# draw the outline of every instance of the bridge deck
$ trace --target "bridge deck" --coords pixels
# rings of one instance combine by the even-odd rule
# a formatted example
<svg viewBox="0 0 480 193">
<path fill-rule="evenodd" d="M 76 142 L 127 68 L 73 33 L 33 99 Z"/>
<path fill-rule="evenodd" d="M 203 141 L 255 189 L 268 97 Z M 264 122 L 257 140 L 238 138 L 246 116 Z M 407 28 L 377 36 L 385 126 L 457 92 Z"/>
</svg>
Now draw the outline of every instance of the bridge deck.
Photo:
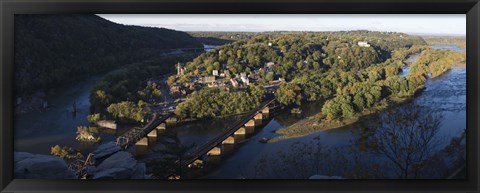
<svg viewBox="0 0 480 193">
<path fill-rule="evenodd" d="M 174 114 L 171 112 L 165 115 L 164 115 L 159 118 L 159 114 L 154 112 L 154 116 L 152 120 L 146 125 L 142 128 L 135 128 L 125 133 L 117 138 L 117 142 L 121 143 L 120 146 L 125 148 L 126 149 L 130 146 L 135 143 L 139 140 L 144 137 L 150 132 L 153 130 L 164 121 Z"/>
<path fill-rule="evenodd" d="M 238 121 L 234 124 L 227 130 L 224 131 L 224 132 L 200 147 L 193 152 L 187 154 L 184 159 L 182 159 L 181 167 L 185 167 L 192 163 L 199 158 L 204 155 L 209 151 L 231 135 L 256 115 L 259 111 L 272 103 L 275 99 L 271 99 L 263 103 L 258 107 L 257 108 L 252 110 L 242 119 Z"/>
</svg>

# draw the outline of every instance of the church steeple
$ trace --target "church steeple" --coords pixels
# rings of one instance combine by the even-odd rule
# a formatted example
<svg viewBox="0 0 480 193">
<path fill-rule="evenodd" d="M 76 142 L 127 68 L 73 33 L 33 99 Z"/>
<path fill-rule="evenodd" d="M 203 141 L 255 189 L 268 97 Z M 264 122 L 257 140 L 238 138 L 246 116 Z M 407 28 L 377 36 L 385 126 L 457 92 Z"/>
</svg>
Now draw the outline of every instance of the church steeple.
<svg viewBox="0 0 480 193">
<path fill-rule="evenodd" d="M 185 70 L 181 65 L 179 61 L 176 66 L 177 66 L 177 76 L 181 76 L 184 75 L 184 70 Z"/>
</svg>

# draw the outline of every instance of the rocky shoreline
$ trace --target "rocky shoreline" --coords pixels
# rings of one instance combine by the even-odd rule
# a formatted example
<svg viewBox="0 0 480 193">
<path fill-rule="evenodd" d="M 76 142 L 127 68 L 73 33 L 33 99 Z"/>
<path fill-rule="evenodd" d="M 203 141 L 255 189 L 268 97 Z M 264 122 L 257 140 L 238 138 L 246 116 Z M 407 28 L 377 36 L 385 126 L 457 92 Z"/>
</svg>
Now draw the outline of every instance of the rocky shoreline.
<svg viewBox="0 0 480 193">
<path fill-rule="evenodd" d="M 94 164 L 87 167 L 86 170 L 86 176 L 77 176 L 77 174 L 64 159 L 59 157 L 50 155 L 34 154 L 23 152 L 14 152 L 14 177 L 18 179 L 149 179 L 152 177 L 146 173 L 147 169 L 145 163 L 139 163 L 130 152 L 124 151 L 112 141 L 101 145 L 93 152 L 94 158 Z"/>
</svg>

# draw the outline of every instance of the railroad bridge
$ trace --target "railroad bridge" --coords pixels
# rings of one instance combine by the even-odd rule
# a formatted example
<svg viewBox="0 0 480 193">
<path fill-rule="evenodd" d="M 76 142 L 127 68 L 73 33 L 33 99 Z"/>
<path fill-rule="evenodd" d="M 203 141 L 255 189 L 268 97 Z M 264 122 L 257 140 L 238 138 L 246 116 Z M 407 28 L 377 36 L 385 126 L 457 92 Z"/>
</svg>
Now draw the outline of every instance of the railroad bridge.
<svg viewBox="0 0 480 193">
<path fill-rule="evenodd" d="M 125 149 L 129 148 L 131 145 L 142 146 L 148 147 L 149 144 L 156 140 L 159 134 L 163 132 L 166 128 L 167 123 L 177 123 L 177 118 L 175 117 L 173 112 L 168 113 L 164 114 L 160 114 L 156 111 L 153 115 L 152 120 L 148 124 L 141 128 L 134 128 L 120 136 L 116 140 L 116 144 Z"/>
<path fill-rule="evenodd" d="M 274 103 L 275 99 L 271 99 L 262 103 L 261 105 L 247 113 L 242 119 L 238 121 L 229 128 L 217 136 L 201 146 L 191 151 L 186 153 L 181 160 L 181 167 L 184 168 L 192 166 L 192 163 L 203 163 L 202 158 L 204 155 L 211 156 L 218 156 L 224 154 L 225 145 L 232 145 L 240 142 L 236 141 L 236 136 L 244 136 L 252 133 L 255 131 L 255 127 L 262 124 L 262 120 L 267 118 L 269 114 L 271 109 L 275 108 L 277 105 Z M 172 176 L 172 174 L 166 177 Z"/>
<path fill-rule="evenodd" d="M 262 120 L 268 118 L 270 111 L 279 105 L 275 103 L 275 99 L 271 99 L 260 104 L 259 106 L 245 114 L 243 118 L 232 125 L 226 130 L 204 144 L 186 153 L 179 161 L 182 168 L 186 168 L 198 163 L 202 163 L 203 156 L 218 156 L 225 153 L 225 146 L 232 145 L 239 143 L 238 139 L 244 139 L 246 135 L 251 134 L 255 132 L 255 127 L 262 125 Z M 140 152 L 144 151 L 153 142 L 157 140 L 159 135 L 164 132 L 168 123 L 177 122 L 176 118 L 173 112 L 162 114 L 154 113 L 150 122 L 142 128 L 134 128 L 120 136 L 116 139 L 116 144 L 125 149 L 135 145 L 135 151 Z M 166 175 L 169 177 L 175 175 L 174 173 Z"/>
</svg>

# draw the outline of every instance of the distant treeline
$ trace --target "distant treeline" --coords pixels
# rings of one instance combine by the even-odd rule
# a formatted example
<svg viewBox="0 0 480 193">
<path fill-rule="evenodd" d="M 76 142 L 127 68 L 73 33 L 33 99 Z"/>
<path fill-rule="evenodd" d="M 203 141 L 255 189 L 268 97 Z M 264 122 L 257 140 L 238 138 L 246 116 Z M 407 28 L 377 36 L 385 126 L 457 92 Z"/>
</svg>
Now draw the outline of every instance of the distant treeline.
<svg viewBox="0 0 480 193">
<path fill-rule="evenodd" d="M 461 37 L 443 36 L 427 36 L 422 38 L 430 45 L 455 45 L 461 48 L 466 48 L 466 39 L 465 37 Z"/>
<path fill-rule="evenodd" d="M 202 43 L 208 45 L 221 45 L 230 43 L 234 41 L 235 40 L 229 40 L 219 39 L 211 37 L 198 37 L 197 40 Z"/>
<path fill-rule="evenodd" d="M 258 34 L 260 33 L 258 32 L 187 32 L 192 36 L 198 38 L 207 38 L 221 40 L 228 41 L 245 40 L 249 39 Z"/>
<path fill-rule="evenodd" d="M 157 57 L 173 48 L 181 48 L 202 47 L 201 43 L 186 33 L 167 29 L 121 25 L 109 21 L 95 15 L 84 14 L 52 15 L 25 15 L 15 15 L 15 87 L 18 94 L 29 94 L 39 89 L 48 89 L 66 83 L 72 82 L 82 77 L 128 64 Z"/>
</svg>

